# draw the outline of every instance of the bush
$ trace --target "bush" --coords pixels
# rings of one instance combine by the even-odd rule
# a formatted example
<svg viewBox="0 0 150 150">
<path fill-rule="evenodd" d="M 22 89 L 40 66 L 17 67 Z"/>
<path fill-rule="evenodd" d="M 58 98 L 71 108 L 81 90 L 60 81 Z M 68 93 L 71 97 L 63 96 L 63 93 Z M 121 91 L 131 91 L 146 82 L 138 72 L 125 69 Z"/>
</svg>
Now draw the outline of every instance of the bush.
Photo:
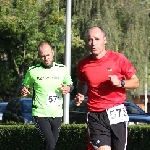
<svg viewBox="0 0 150 150">
<path fill-rule="evenodd" d="M 9 149 L 16 150 L 43 150 L 44 148 L 44 143 L 38 132 L 33 124 L 17 124 L 9 123 L 5 125 L 3 124 L 0 125 L 0 139 L 1 147 L 0 149 L 7 150 L 11 150 Z M 87 131 L 86 124 L 68 124 L 66 125 L 62 124 L 59 138 L 57 143 L 56 150 L 87 150 Z M 127 150 L 150 150 L 150 125 L 130 125 L 128 128 L 128 141 Z"/>
</svg>

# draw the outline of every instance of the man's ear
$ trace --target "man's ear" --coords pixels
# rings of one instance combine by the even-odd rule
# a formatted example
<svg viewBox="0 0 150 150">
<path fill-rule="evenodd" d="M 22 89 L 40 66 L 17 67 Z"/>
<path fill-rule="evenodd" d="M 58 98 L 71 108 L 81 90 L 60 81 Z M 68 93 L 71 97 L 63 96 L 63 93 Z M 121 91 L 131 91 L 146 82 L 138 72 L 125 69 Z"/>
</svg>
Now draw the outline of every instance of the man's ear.
<svg viewBox="0 0 150 150">
<path fill-rule="evenodd" d="M 105 36 L 104 38 L 104 42 L 106 45 L 107 41 L 107 38 Z"/>
<path fill-rule="evenodd" d="M 55 52 L 54 54 L 54 50 L 52 50 L 52 54 L 54 57 Z"/>
</svg>

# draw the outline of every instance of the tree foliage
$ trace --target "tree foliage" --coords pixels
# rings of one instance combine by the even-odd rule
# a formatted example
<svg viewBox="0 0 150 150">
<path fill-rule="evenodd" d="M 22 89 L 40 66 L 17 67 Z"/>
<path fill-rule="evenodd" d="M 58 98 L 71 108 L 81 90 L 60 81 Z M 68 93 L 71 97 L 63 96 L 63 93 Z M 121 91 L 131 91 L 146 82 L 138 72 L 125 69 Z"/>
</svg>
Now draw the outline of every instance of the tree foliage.
<svg viewBox="0 0 150 150">
<path fill-rule="evenodd" d="M 24 74 L 29 66 L 37 62 L 38 61 L 37 54 L 37 46 L 39 42 L 45 40 L 50 41 L 53 48 L 54 48 L 57 62 L 63 63 L 65 47 L 66 19 L 66 1 L 64 0 L 13 0 L 1 0 L 0 3 L 0 67 L 1 71 L 0 76 L 0 95 L 4 101 L 19 94 L 19 91 Z M 150 57 L 149 53 L 150 43 L 150 1 L 130 0 L 81 0 L 74 0 L 72 3 L 72 30 L 71 34 L 72 38 L 71 59 L 72 59 L 71 64 L 72 69 L 71 73 L 74 83 L 76 80 L 76 70 L 77 62 L 82 58 L 86 56 L 89 52 L 85 43 L 87 31 L 91 26 L 101 26 L 106 31 L 107 39 L 107 49 L 111 49 L 118 52 L 124 53 L 127 58 L 131 61 L 137 70 L 137 74 L 140 79 L 141 85 L 140 92 L 144 87 L 145 83 L 149 81 L 149 65 Z"/>
<path fill-rule="evenodd" d="M 107 49 L 111 49 L 115 51 L 123 53 L 133 64 L 137 70 L 137 74 L 140 80 L 141 87 L 134 93 L 138 95 L 141 90 L 145 90 L 143 89 L 146 82 L 149 86 L 149 80 L 146 79 L 149 77 L 149 65 L 150 58 L 149 60 L 150 38 L 150 1 L 144 1 L 136 0 L 138 1 L 128 0 L 129 1 L 123 0 L 110 0 L 104 1 L 98 0 L 96 1 L 84 0 L 80 6 L 80 0 L 75 0 L 74 5 L 73 14 L 78 17 L 78 21 L 77 25 L 81 31 L 80 33 L 83 38 L 86 33 L 87 29 L 93 26 L 100 26 L 106 31 L 107 39 Z M 146 71 L 148 68 L 148 72 Z"/>
</svg>

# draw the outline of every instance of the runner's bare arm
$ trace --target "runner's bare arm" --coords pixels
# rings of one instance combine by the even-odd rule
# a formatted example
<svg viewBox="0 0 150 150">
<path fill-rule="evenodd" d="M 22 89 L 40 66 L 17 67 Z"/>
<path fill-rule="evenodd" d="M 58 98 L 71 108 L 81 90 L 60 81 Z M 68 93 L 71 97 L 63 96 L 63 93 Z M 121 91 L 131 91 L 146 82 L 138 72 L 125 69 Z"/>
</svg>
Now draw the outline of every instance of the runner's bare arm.
<svg viewBox="0 0 150 150">
<path fill-rule="evenodd" d="M 122 82 L 121 80 L 118 79 L 117 75 L 110 75 L 108 76 L 110 79 L 113 85 L 117 87 L 121 87 L 128 89 L 134 89 L 139 87 L 139 81 L 138 77 L 134 74 L 130 79 L 127 79 L 123 80 L 123 83 Z M 122 87 L 122 84 L 124 85 Z"/>
<path fill-rule="evenodd" d="M 138 77 L 134 74 L 130 79 L 126 80 L 124 80 L 125 83 L 124 88 L 129 89 L 134 89 L 139 87 L 140 85 Z"/>
</svg>

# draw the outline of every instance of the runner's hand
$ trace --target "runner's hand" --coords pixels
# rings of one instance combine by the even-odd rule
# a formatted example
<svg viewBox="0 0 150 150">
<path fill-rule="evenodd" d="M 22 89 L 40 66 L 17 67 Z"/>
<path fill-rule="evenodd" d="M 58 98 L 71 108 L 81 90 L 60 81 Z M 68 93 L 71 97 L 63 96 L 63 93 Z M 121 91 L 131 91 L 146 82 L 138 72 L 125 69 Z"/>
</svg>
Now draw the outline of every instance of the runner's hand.
<svg viewBox="0 0 150 150">
<path fill-rule="evenodd" d="M 29 87 L 23 87 L 21 91 L 21 95 L 24 96 L 26 96 L 31 93 L 29 91 L 28 88 Z"/>
<path fill-rule="evenodd" d="M 117 75 L 109 75 L 108 78 L 109 76 L 110 80 L 114 86 L 119 87 L 121 87 L 121 81 L 119 80 Z"/>
<path fill-rule="evenodd" d="M 62 94 L 66 94 L 70 92 L 70 86 L 64 85 L 66 84 L 61 84 L 61 87 L 60 87 Z"/>
<path fill-rule="evenodd" d="M 74 99 L 76 106 L 79 106 L 82 102 L 84 99 L 84 95 L 83 95 L 79 93 L 78 93 Z"/>
</svg>

